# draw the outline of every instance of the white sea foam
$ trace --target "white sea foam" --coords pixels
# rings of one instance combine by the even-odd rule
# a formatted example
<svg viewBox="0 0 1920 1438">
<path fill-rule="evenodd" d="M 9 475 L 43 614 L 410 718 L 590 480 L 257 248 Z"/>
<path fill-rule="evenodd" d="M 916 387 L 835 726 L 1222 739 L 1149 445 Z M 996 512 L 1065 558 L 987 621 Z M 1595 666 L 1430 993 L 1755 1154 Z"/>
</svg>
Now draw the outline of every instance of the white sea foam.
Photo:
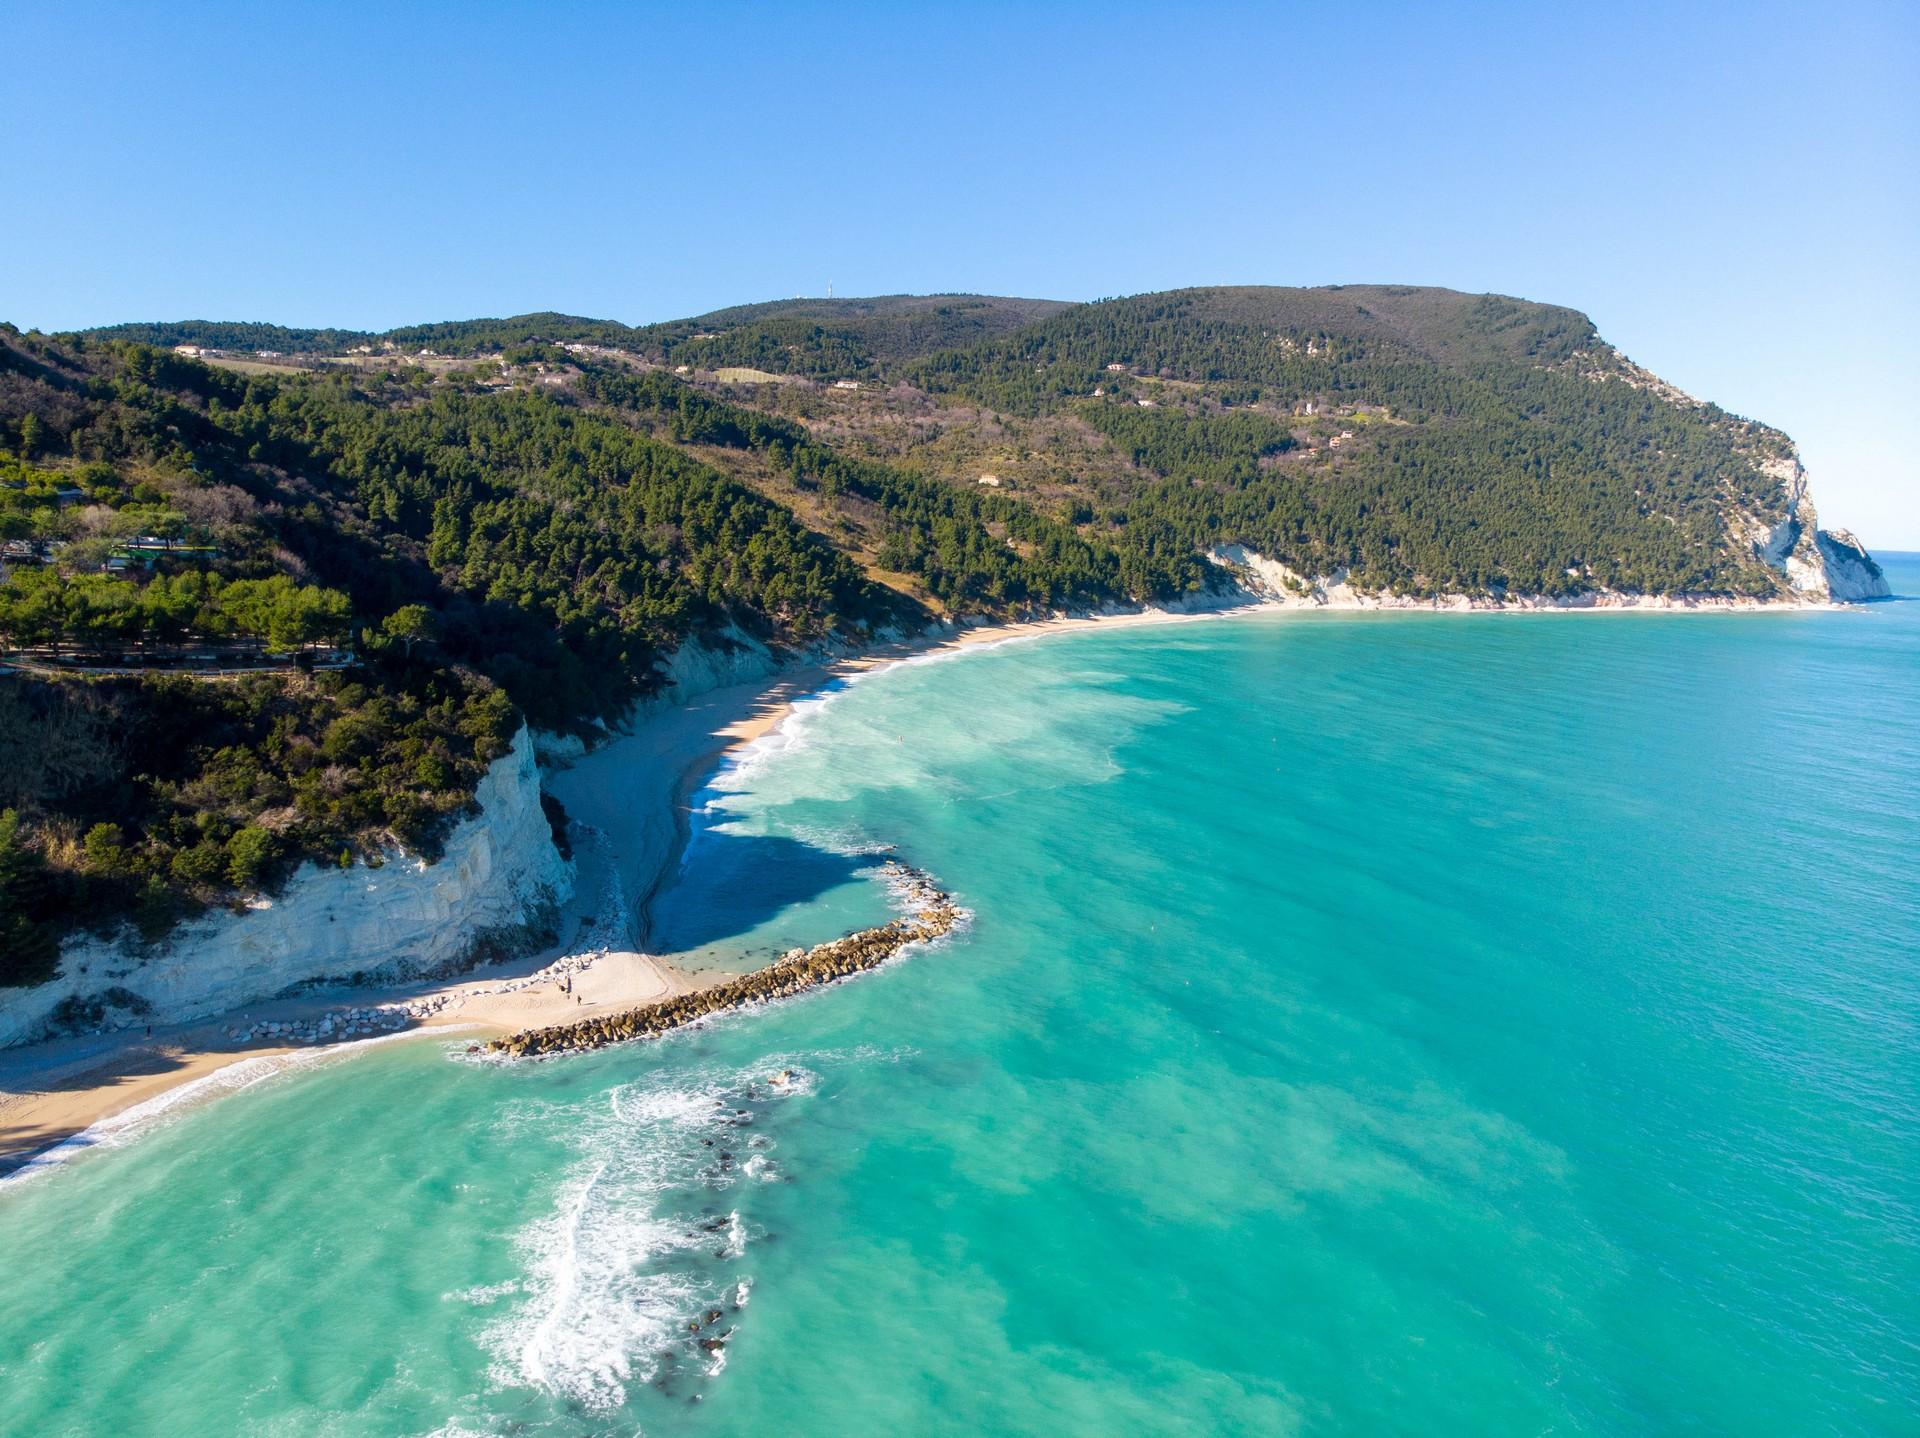
<svg viewBox="0 0 1920 1438">
<path fill-rule="evenodd" d="M 476 1306 L 489 1305 L 504 1297 L 523 1291 L 523 1283 L 519 1278 L 492 1284 L 479 1285 L 447 1295 L 448 1299 Z"/>
<path fill-rule="evenodd" d="M 794 701 L 779 721 L 765 733 L 729 749 L 703 783 L 691 794 L 688 807 L 688 840 L 681 850 L 680 867 L 682 873 L 703 835 L 737 818 L 728 801 L 750 787 L 754 772 L 774 758 L 802 745 L 807 731 L 819 714 L 859 676 L 854 675 L 832 681 L 822 690 Z"/>
<path fill-rule="evenodd" d="M 310 1049 L 246 1058 L 167 1090 L 104 1119 L 38 1153 L 0 1179 L 0 1188 L 47 1174 L 73 1158 L 92 1150 L 118 1148 L 181 1116 L 204 1101 L 254 1087 L 286 1073 L 353 1056 L 377 1045 L 422 1037 L 420 1031 L 404 1031 Z M 438 1036 L 457 1031 L 459 1026 L 446 1026 L 433 1031 Z"/>
<path fill-rule="evenodd" d="M 681 866 L 683 870 L 701 834 L 740 817 L 728 802 L 752 787 L 755 774 L 769 763 L 802 747 L 809 740 L 809 731 L 826 710 L 855 684 L 889 665 L 834 678 L 817 691 L 793 701 L 779 721 L 766 732 L 728 750 L 704 783 L 692 794 L 689 805 L 689 840 L 682 850 Z"/>
<path fill-rule="evenodd" d="M 623 1405 L 633 1384 L 654 1381 L 671 1363 L 715 1377 L 724 1366 L 724 1347 L 703 1348 L 698 1340 L 722 1338 L 728 1330 L 706 1314 L 742 1305 L 752 1279 L 729 1270 L 748 1253 L 755 1230 L 737 1206 L 722 1214 L 700 1212 L 702 1197 L 732 1186 L 743 1169 L 730 1158 L 732 1137 L 760 1105 L 812 1091 L 817 1080 L 810 1070 L 775 1060 L 750 1073 L 663 1076 L 622 1086 L 587 1106 L 528 1104 L 502 1120 L 511 1126 L 529 1122 L 568 1125 L 582 1157 L 555 1193 L 552 1212 L 517 1237 L 527 1268 L 515 1291 L 523 1300 L 482 1335 L 493 1356 L 492 1378 L 504 1386 L 531 1387 L 600 1411 Z"/>
<path fill-rule="evenodd" d="M 686 1223 L 657 1217 L 646 1193 L 634 1193 L 621 1171 L 604 1192 L 600 1187 L 619 1161 L 609 1160 L 563 1190 L 557 1212 L 521 1237 L 531 1265 L 523 1285 L 529 1300 L 493 1332 L 495 1380 L 530 1386 L 601 1409 L 622 1403 L 637 1362 L 665 1342 L 698 1298 L 698 1282 L 691 1274 L 647 1270 L 690 1248 Z"/>
</svg>

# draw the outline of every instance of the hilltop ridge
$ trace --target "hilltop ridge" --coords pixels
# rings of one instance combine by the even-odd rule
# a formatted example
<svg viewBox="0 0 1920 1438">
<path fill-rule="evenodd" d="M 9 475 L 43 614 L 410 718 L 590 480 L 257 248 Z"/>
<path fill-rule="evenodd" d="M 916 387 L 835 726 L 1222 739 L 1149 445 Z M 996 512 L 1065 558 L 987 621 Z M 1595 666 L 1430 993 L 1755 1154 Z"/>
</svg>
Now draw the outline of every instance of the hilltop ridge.
<svg viewBox="0 0 1920 1438">
<path fill-rule="evenodd" d="M 1245 542 L 1305 572 L 1339 573 L 1398 594 L 1604 591 L 1870 598 L 1884 587 L 1868 554 L 1850 535 L 1823 545 L 1797 452 L 1783 433 L 1690 398 L 1620 355 L 1578 310 L 1520 299 L 1418 286 L 1360 284 L 1316 287 L 1214 286 L 1083 303 L 958 294 L 766 301 L 642 327 L 555 313 L 404 327 L 379 334 L 193 322 L 109 327 L 90 336 L 230 350 L 214 361 L 272 360 L 292 366 L 520 356 L 544 345 L 674 372 L 724 401 L 773 417 L 791 417 L 828 446 L 956 484 L 976 483 L 1110 531 L 1145 519 L 1167 529 L 1157 548 Z M 708 451 L 704 457 L 816 521 L 835 498 L 798 493 L 753 457 Z M 1182 479 L 1204 485 L 1252 465 L 1263 482 L 1252 495 L 1217 494 L 1202 502 L 1170 492 Z M 1176 565 L 1129 595 L 1154 598 L 1206 580 L 1196 564 Z M 845 542 L 861 518 L 841 511 L 838 544 L 872 560 L 878 548 Z M 1381 500 L 1404 511 L 1391 524 L 1382 521 Z M 1448 502 L 1484 512 L 1443 516 Z"/>
<path fill-rule="evenodd" d="M 1850 533 L 1819 528 L 1804 469 L 1787 435 L 1683 394 L 1625 358 L 1577 310 L 1408 285 L 1209 287 L 1086 303 L 960 295 L 773 301 L 646 327 L 549 313 L 365 332 L 193 321 L 47 336 L 0 331 L 0 713 L 0 984 L 44 977 L 76 928 L 163 933 L 182 918 L 282 883 L 300 863 L 376 862 L 393 844 L 435 853 L 521 725 L 587 736 L 621 722 L 687 646 L 852 650 L 944 620 L 1223 601 L 1241 575 L 1221 555 L 1255 556 L 1292 598 L 1399 604 L 1804 604 L 1885 594 L 1885 577 Z"/>
</svg>

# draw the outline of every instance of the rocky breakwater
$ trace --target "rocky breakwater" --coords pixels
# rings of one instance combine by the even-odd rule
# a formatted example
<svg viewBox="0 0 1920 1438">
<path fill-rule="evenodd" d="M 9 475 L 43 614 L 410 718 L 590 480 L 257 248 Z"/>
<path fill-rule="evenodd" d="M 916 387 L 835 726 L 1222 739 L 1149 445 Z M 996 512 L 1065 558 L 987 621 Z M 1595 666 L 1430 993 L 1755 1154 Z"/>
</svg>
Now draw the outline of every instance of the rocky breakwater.
<svg viewBox="0 0 1920 1438">
<path fill-rule="evenodd" d="M 524 1032 L 491 1041 L 484 1050 L 517 1058 L 585 1051 L 630 1040 L 655 1037 L 715 1014 L 792 996 L 878 966 L 911 944 L 927 942 L 949 933 L 961 919 L 962 912 L 928 875 L 894 860 L 885 865 L 888 878 L 908 910 L 900 919 L 807 949 L 795 949 L 764 969 L 709 987 L 622 1012 Z"/>
</svg>

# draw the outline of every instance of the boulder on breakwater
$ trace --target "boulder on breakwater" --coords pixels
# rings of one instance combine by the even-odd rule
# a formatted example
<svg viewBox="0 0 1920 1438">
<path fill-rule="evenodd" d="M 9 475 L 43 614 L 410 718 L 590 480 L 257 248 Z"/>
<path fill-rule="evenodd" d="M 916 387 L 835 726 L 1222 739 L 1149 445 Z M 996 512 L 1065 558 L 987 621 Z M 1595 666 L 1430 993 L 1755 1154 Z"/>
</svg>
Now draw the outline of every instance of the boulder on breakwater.
<svg viewBox="0 0 1920 1438">
<path fill-rule="evenodd" d="M 886 871 L 908 901 L 909 913 L 884 925 L 854 933 L 810 949 L 792 951 L 768 967 L 695 992 L 679 995 L 626 1011 L 518 1033 L 489 1042 L 487 1051 L 519 1058 L 585 1051 L 616 1043 L 657 1036 L 714 1014 L 797 994 L 875 967 L 908 945 L 941 937 L 957 924 L 961 912 L 928 875 L 891 860 Z"/>
</svg>

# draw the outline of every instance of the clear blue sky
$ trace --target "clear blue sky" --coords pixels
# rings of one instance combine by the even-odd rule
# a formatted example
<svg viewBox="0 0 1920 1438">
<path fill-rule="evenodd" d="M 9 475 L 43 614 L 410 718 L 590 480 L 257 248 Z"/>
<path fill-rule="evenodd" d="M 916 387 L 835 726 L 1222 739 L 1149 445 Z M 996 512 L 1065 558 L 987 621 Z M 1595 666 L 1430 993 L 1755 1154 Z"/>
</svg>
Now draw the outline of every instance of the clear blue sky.
<svg viewBox="0 0 1920 1438">
<path fill-rule="evenodd" d="M 0 231 L 0 318 L 49 330 L 133 319 L 226 318 L 363 327 L 554 308 L 639 323 L 777 295 L 948 290 L 1087 298 L 1204 283 L 1416 282 L 1509 293 L 1583 308 L 1626 353 L 1691 391 L 1784 427 L 1801 441 L 1825 523 L 1850 525 L 1875 547 L 1920 549 L 1920 469 L 1913 456 L 1920 360 L 1920 7 L 1909 1 L 1804 5 L 1083 5 L 381 4 L 111 5 L 10 0 L 0 11 L 7 82 L 0 176 L 10 215 Z"/>
</svg>

